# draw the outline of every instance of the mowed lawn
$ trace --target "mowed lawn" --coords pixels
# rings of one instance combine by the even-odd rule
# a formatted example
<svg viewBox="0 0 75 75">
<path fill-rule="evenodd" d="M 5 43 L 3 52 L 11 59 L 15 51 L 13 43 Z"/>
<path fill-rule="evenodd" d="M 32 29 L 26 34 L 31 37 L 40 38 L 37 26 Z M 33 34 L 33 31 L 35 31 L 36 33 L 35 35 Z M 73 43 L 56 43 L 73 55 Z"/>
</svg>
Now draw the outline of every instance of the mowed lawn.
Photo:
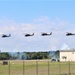
<svg viewBox="0 0 75 75">
<path fill-rule="evenodd" d="M 23 60 L 25 61 L 21 60 L 10 60 L 9 62 L 8 60 L 8 65 L 3 65 L 1 60 L 0 62 L 0 75 L 75 75 L 75 62 L 51 62 L 48 60 Z"/>
</svg>

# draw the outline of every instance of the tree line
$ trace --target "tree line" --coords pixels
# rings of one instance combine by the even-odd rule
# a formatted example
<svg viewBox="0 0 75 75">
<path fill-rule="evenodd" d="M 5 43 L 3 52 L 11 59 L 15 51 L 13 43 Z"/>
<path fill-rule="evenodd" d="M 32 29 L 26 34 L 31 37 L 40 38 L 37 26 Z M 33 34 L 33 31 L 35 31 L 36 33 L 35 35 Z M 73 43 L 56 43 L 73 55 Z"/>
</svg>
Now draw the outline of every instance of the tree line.
<svg viewBox="0 0 75 75">
<path fill-rule="evenodd" d="M 49 52 L 26 52 L 26 55 L 29 57 L 27 58 L 31 60 L 32 59 L 48 59 L 49 57 Z"/>
<path fill-rule="evenodd" d="M 0 55 L 0 60 L 10 60 L 8 59 L 13 60 L 19 60 L 17 59 L 22 60 L 28 60 L 41 59 L 50 59 L 50 58 L 55 56 L 57 59 L 59 56 L 59 51 L 55 51 L 53 56 L 51 52 L 50 54 L 50 51 L 46 52 L 17 52 L 11 53 L 13 52 L 9 53 L 11 52 L 1 52 Z"/>
</svg>

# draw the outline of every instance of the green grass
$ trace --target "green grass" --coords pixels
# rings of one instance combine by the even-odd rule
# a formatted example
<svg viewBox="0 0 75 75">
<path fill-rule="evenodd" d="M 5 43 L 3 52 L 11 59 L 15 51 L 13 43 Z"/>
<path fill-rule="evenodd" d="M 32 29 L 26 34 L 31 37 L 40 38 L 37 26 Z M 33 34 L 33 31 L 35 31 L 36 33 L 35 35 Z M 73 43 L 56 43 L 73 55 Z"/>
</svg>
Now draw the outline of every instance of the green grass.
<svg viewBox="0 0 75 75">
<path fill-rule="evenodd" d="M 75 75 L 75 62 L 69 62 L 71 63 L 67 62 L 59 62 L 61 63 L 57 62 L 48 62 L 48 60 L 45 61 L 45 60 L 40 61 L 42 60 L 37 60 L 37 63 L 36 60 L 26 60 L 25 59 L 24 64 L 23 66 L 23 61 L 21 60 L 10 60 L 10 63 L 8 65 L 4 65 L 0 64 L 0 75 L 10 75 L 8 74 L 13 75 L 23 75 L 24 72 L 24 75 L 69 75 L 69 71 L 71 74 L 71 75 Z M 3 62 L 1 61 L 0 61 L 1 64 Z M 24 67 L 24 71 L 23 69 Z"/>
</svg>

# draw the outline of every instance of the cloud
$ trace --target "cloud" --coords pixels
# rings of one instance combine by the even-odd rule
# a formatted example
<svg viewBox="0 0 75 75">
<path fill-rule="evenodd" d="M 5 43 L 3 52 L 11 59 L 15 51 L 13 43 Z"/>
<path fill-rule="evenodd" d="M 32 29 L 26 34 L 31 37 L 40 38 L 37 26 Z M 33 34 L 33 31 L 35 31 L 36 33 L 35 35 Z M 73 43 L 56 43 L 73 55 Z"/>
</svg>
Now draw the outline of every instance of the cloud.
<svg viewBox="0 0 75 75">
<path fill-rule="evenodd" d="M 42 16 L 40 17 L 39 17 L 33 20 L 35 22 L 42 22 L 49 23 L 50 21 L 50 19 L 46 16 Z"/>
<path fill-rule="evenodd" d="M 72 24 L 68 22 L 60 20 L 52 21 L 51 21 L 49 17 L 45 16 L 44 18 L 43 16 L 38 18 L 37 18 L 32 21 L 32 23 L 18 23 L 15 21 L 7 19 L 6 20 L 4 19 L 5 20 L 0 20 L 0 33 L 1 31 L 4 32 L 16 32 L 16 33 L 20 32 L 18 33 L 23 32 L 44 32 L 42 31 L 46 32 L 44 31 L 48 32 L 51 31 L 56 32 L 60 31 L 58 32 L 62 31 L 60 32 L 65 31 L 75 31 L 74 28 L 74 24 Z"/>
<path fill-rule="evenodd" d="M 38 49 L 36 50 L 41 49 L 45 50 L 43 49 L 53 50 L 60 49 L 62 45 L 64 42 L 68 44 L 68 45 L 72 47 L 69 48 L 71 48 L 75 46 L 71 44 L 74 43 L 75 45 L 74 37 L 70 37 L 70 38 L 65 36 L 66 34 L 66 32 L 74 32 L 75 30 L 75 25 L 66 21 L 61 20 L 57 20 L 53 21 L 48 17 L 46 16 L 44 17 L 40 17 L 35 19 L 30 23 L 17 23 L 16 21 L 8 19 L 0 20 L 0 34 L 5 33 L 10 33 L 14 34 L 15 37 L 13 41 L 12 39 L 13 42 L 8 41 L 10 42 L 7 43 L 11 45 L 10 46 L 11 48 L 15 48 L 15 46 L 19 45 L 17 44 L 22 44 L 20 48 L 19 49 L 23 48 L 21 49 L 25 50 L 24 49 L 26 50 L 26 48 L 29 49 L 35 49 L 33 50 Z M 35 35 L 35 36 L 27 38 L 23 37 L 25 36 L 21 34 L 26 33 L 33 33 L 34 31 Z M 47 33 L 51 32 L 54 33 L 50 36 L 42 37 L 41 34 L 41 32 L 49 32 Z M 1 40 L 3 44 L 6 44 L 2 46 L 5 46 L 6 49 L 6 46 L 7 48 L 6 43 L 3 43 L 4 41 L 7 42 L 7 40 L 4 40 L 0 39 L 0 42 Z M 28 46 L 29 47 L 24 47 L 24 46 Z M 11 44 L 10 43 L 13 43 L 13 45 Z M 10 39 L 11 41 L 11 38 Z M 9 49 L 9 46 L 8 47 Z"/>
<path fill-rule="evenodd" d="M 35 27 L 32 25 L 28 23 L 18 23 L 12 20 L 13 21 L 9 20 L 1 20 L 0 23 L 0 32 L 4 33 L 2 32 L 7 33 L 11 33 L 9 32 L 13 33 L 16 32 L 14 33 L 19 33 L 22 32 L 20 33 L 24 32 L 28 32 L 34 30 Z"/>
<path fill-rule="evenodd" d="M 19 28 L 23 31 L 27 31 L 25 32 L 29 31 L 27 32 L 34 30 L 35 28 L 36 27 L 31 24 L 27 23 L 21 23 L 20 25 L 21 27 Z"/>
<path fill-rule="evenodd" d="M 64 43 L 61 48 L 61 50 L 65 50 L 68 49 L 66 50 L 70 49 L 68 45 Z"/>
<path fill-rule="evenodd" d="M 61 20 L 62 19 L 57 19 L 53 21 L 48 17 L 46 15 L 45 17 L 41 17 L 34 19 L 33 23 L 35 23 L 33 24 L 37 26 L 35 27 L 39 29 L 36 30 L 41 31 L 49 31 L 47 32 L 51 31 L 55 32 L 53 31 L 57 32 L 55 31 L 59 32 L 57 31 L 62 32 L 63 31 L 64 32 L 71 31 L 75 31 L 74 27 L 75 25 L 67 21 Z"/>
</svg>

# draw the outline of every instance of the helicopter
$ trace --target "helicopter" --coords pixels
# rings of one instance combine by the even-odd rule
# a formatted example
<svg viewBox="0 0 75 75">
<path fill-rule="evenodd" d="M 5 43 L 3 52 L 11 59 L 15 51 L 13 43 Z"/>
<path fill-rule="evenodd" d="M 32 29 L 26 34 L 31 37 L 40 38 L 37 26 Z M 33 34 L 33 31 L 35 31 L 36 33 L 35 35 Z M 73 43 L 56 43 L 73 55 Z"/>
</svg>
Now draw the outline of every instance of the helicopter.
<svg viewBox="0 0 75 75">
<path fill-rule="evenodd" d="M 66 36 L 68 36 L 75 35 L 75 33 L 73 33 L 67 32 Z"/>
<path fill-rule="evenodd" d="M 2 34 L 2 38 L 9 37 L 11 36 L 11 34 L 7 35 L 6 34 Z"/>
<path fill-rule="evenodd" d="M 34 34 L 35 33 L 31 34 L 25 34 L 25 37 L 33 36 Z"/>
<path fill-rule="evenodd" d="M 45 36 L 52 35 L 52 32 L 48 33 L 42 33 L 41 36 Z"/>
</svg>

